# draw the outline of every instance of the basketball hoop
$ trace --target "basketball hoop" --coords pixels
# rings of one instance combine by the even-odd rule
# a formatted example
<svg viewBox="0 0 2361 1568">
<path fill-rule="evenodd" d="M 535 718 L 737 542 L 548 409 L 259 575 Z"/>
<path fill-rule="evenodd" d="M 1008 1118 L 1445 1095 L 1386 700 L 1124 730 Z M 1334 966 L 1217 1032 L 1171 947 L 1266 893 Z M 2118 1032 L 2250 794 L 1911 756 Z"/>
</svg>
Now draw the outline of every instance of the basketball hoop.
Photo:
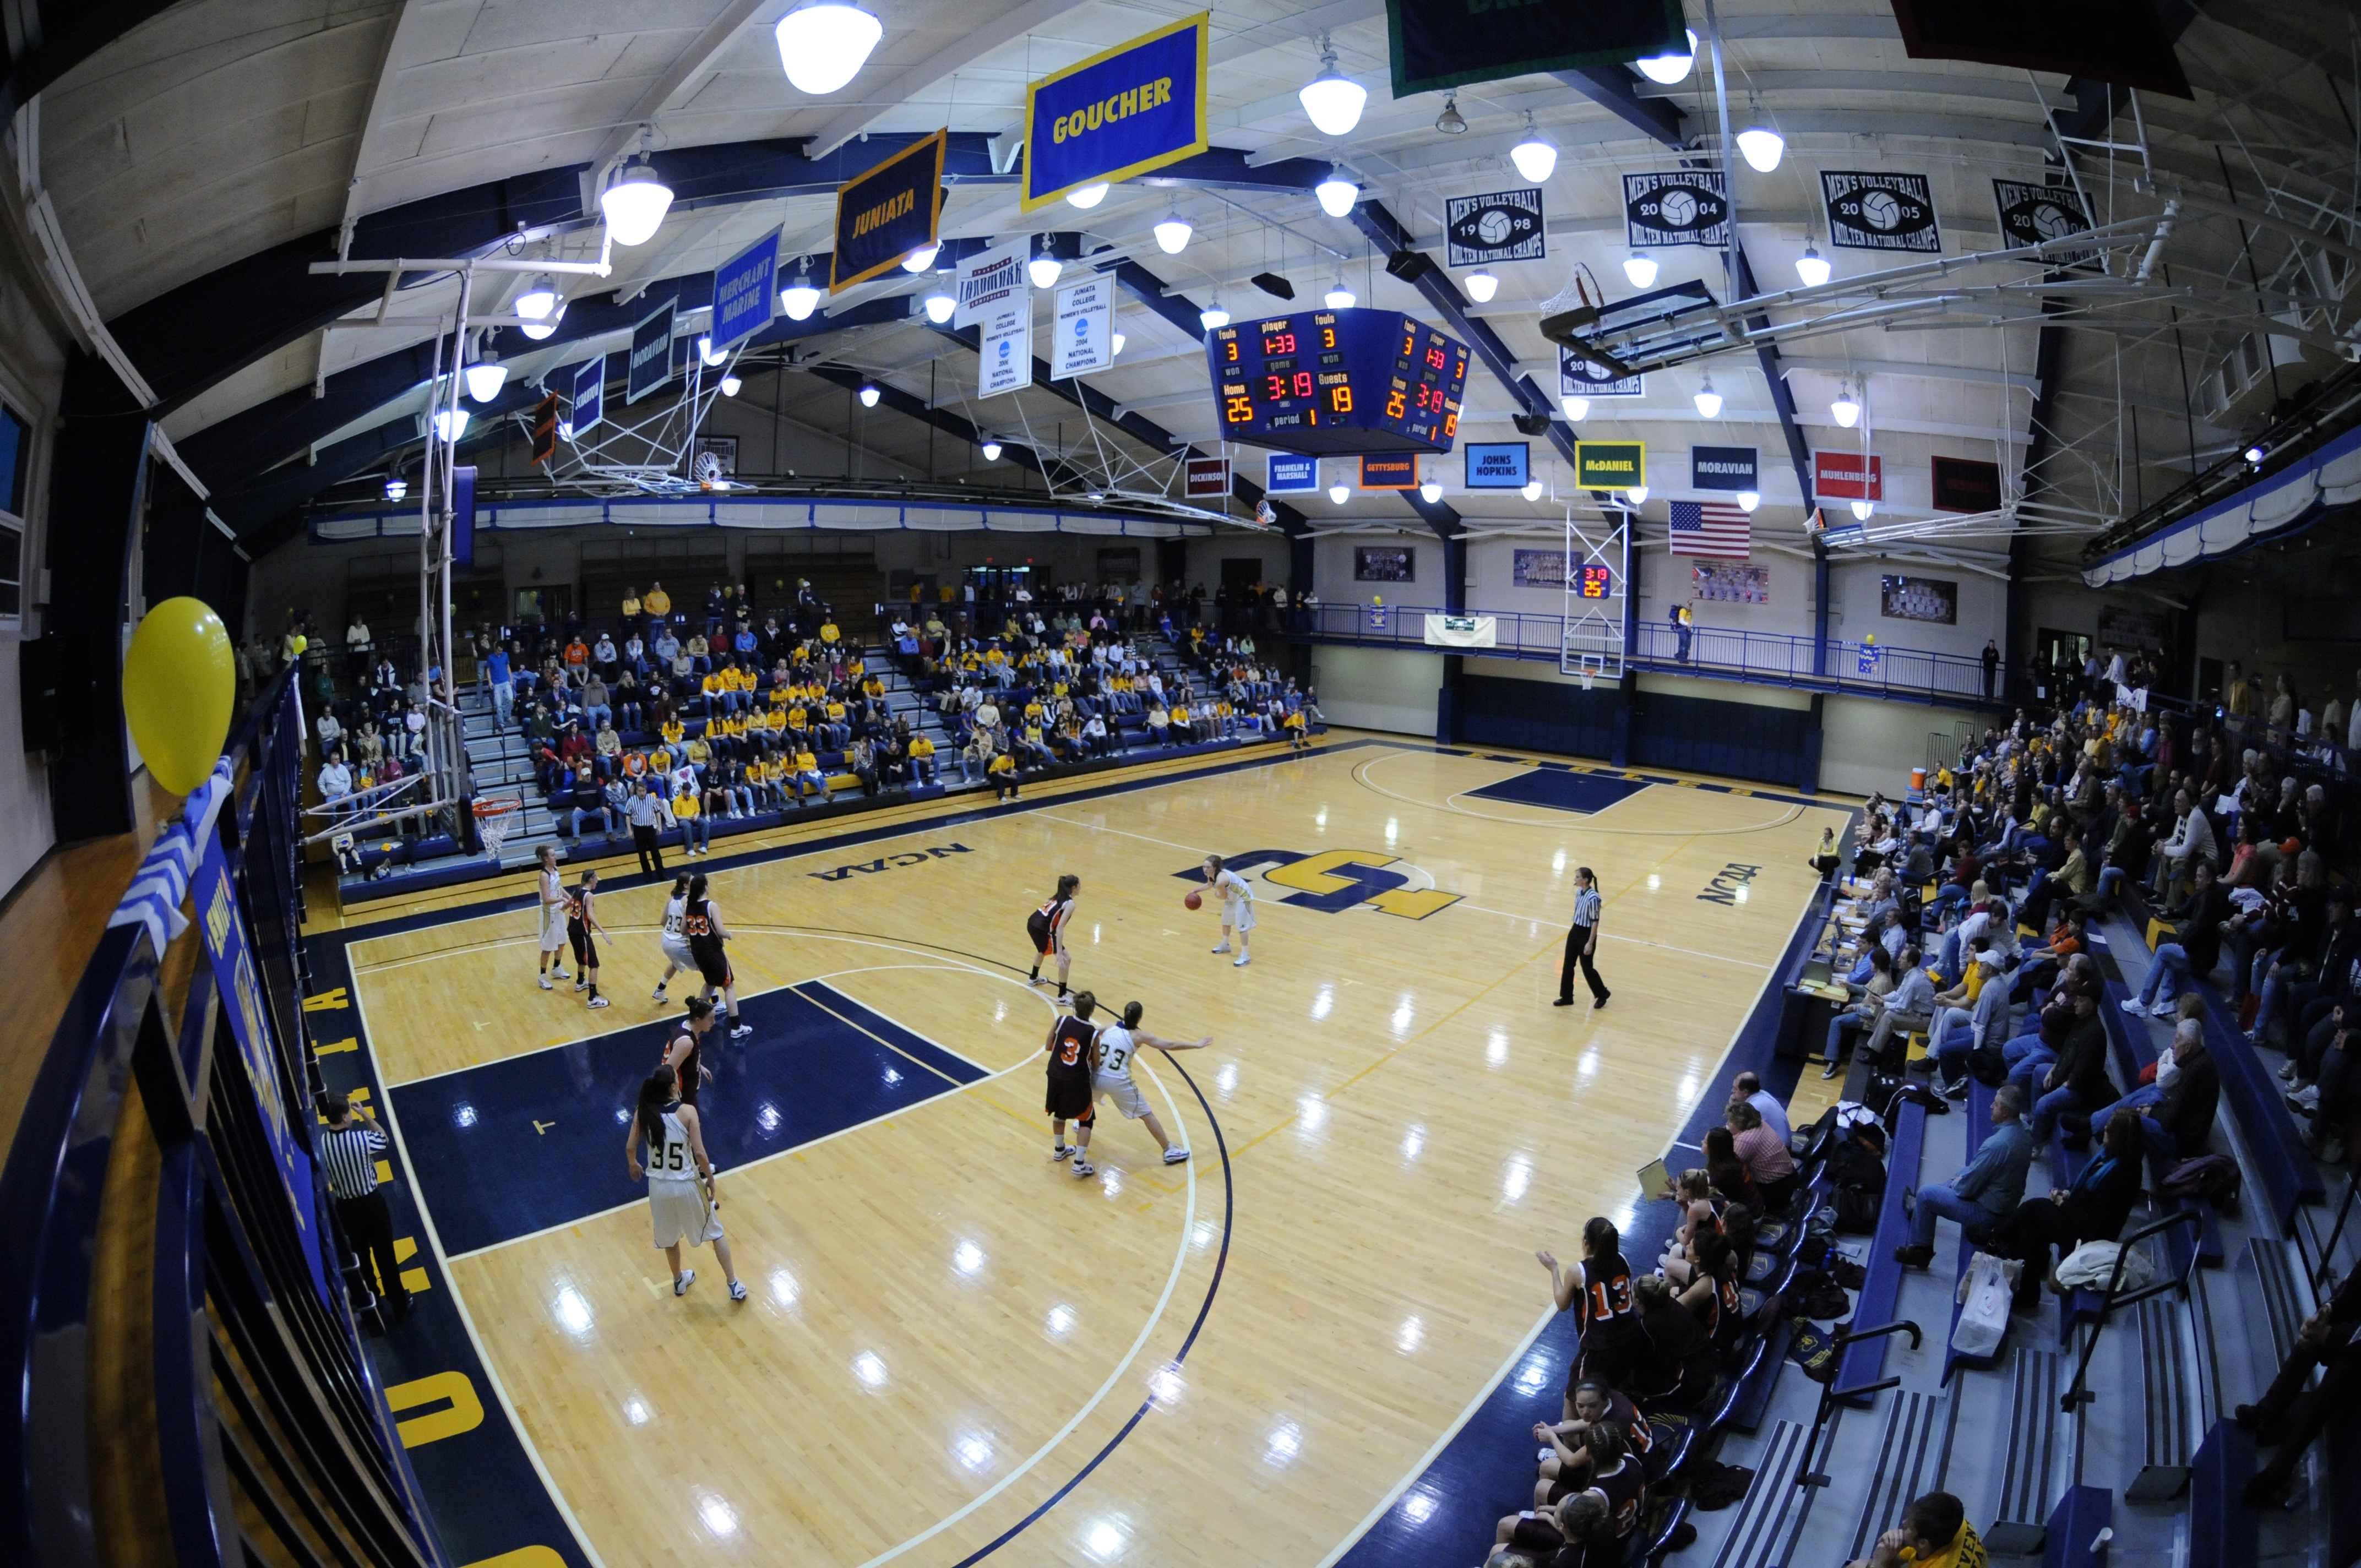
<svg viewBox="0 0 2361 1568">
<path fill-rule="evenodd" d="M 495 868 L 499 868 L 500 850 L 519 818 L 521 802 L 513 798 L 478 798 L 472 803 L 479 840 Z"/>
</svg>

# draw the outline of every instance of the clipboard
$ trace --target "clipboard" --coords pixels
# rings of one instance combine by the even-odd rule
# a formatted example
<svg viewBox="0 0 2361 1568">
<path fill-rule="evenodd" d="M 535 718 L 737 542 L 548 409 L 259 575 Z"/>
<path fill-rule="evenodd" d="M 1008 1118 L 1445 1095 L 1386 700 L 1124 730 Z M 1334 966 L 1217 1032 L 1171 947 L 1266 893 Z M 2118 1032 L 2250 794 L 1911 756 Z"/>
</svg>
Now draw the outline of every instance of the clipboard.
<svg viewBox="0 0 2361 1568">
<path fill-rule="evenodd" d="M 1653 1200 L 1664 1196 L 1672 1190 L 1672 1178 L 1664 1159 L 1660 1156 L 1638 1170 L 1637 1178 L 1644 1200 Z"/>
</svg>

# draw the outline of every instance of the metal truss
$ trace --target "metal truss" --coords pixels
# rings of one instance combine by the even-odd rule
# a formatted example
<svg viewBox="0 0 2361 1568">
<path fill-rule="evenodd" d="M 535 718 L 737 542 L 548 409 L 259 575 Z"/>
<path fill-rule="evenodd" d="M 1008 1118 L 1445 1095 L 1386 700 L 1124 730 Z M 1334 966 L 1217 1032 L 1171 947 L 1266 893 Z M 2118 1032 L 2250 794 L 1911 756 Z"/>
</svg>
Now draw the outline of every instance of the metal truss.
<svg viewBox="0 0 2361 1568">
<path fill-rule="evenodd" d="M 725 377 L 734 374 L 743 348 L 732 352 L 720 367 L 708 367 L 701 353 L 690 352 L 684 372 L 685 385 L 677 397 L 629 424 L 616 423 L 602 417 L 597 440 L 584 440 L 586 433 L 562 422 L 558 455 L 547 467 L 555 485 L 598 496 L 641 494 L 671 496 L 702 494 L 733 488 L 725 477 L 693 473 L 689 455 Z M 521 410 L 511 416 L 531 439 L 532 417 Z"/>
<path fill-rule="evenodd" d="M 1581 678 L 1587 690 L 1595 679 L 1620 680 L 1623 674 L 1629 616 L 1628 579 L 1631 513 L 1616 508 L 1604 513 L 1603 532 L 1576 521 L 1573 509 L 1566 509 L 1565 527 L 1565 572 L 1560 673 Z M 1606 599 L 1585 598 L 1579 589 L 1580 569 L 1587 565 L 1602 565 L 1609 571 L 1609 591 Z"/>
</svg>

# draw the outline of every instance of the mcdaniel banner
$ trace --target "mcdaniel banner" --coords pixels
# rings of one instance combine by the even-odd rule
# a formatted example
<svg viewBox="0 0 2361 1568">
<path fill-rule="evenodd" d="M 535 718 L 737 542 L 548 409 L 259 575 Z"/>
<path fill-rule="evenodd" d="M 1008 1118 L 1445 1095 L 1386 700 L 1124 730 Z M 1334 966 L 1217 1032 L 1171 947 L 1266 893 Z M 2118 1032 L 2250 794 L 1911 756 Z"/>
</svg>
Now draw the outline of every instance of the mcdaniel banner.
<svg viewBox="0 0 2361 1568">
<path fill-rule="evenodd" d="M 1614 64 L 1679 50 L 1685 37 L 1681 0 L 1388 0 L 1393 96 L 1400 98 L 1418 93 L 1532 73 Z"/>
<path fill-rule="evenodd" d="M 889 270 L 912 251 L 936 241 L 948 133 L 939 131 L 893 155 L 839 188 L 830 285 L 831 295 Z"/>
<path fill-rule="evenodd" d="M 1205 93 L 1209 14 L 1201 13 L 1031 83 L 1028 87 L 1022 210 L 1031 213 L 1085 185 L 1129 178 L 1206 150 L 1209 144 Z"/>
</svg>

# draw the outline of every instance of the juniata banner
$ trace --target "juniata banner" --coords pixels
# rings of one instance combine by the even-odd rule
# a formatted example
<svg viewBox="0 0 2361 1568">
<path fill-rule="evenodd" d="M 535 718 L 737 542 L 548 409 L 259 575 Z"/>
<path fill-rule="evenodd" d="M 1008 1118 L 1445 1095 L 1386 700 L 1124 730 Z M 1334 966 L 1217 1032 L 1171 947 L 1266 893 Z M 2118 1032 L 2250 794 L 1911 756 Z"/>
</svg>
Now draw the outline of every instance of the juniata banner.
<svg viewBox="0 0 2361 1568">
<path fill-rule="evenodd" d="M 1399 99 L 1413 93 L 1532 73 L 1624 62 L 1679 51 L 1685 42 L 1682 0 L 1388 0 L 1393 96 Z"/>
<path fill-rule="evenodd" d="M 1200 13 L 1028 84 L 1022 209 L 1029 214 L 1087 184 L 1121 181 L 1202 152 L 1209 146 L 1205 90 L 1210 14 Z"/>
<path fill-rule="evenodd" d="M 833 294 L 889 270 L 911 252 L 936 242 L 948 132 L 939 131 L 882 161 L 839 189 L 829 291 Z"/>
</svg>

